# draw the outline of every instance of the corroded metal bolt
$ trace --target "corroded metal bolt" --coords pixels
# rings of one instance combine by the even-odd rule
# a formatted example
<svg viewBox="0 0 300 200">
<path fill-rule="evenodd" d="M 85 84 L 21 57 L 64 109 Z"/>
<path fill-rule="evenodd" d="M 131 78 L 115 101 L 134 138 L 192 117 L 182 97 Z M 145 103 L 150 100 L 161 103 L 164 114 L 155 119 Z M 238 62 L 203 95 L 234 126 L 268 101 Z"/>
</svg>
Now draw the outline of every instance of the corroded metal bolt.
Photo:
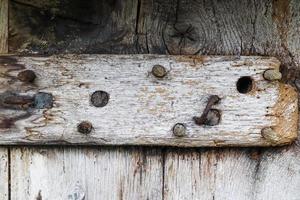
<svg viewBox="0 0 300 200">
<path fill-rule="evenodd" d="M 178 137 L 181 137 L 186 136 L 186 127 L 185 125 L 181 123 L 178 123 L 174 125 L 173 128 L 173 134 Z"/>
<path fill-rule="evenodd" d="M 35 72 L 31 70 L 26 70 L 21 72 L 19 72 L 17 77 L 20 81 L 28 83 L 33 83 L 36 77 Z"/>
<path fill-rule="evenodd" d="M 95 106 L 96 107 L 103 107 L 108 104 L 109 98 L 109 94 L 107 92 L 103 91 L 95 91 L 91 96 L 91 104 Z"/>
<path fill-rule="evenodd" d="M 220 121 L 221 117 L 220 111 L 216 109 L 210 109 L 207 115 L 206 120 L 204 123 L 205 125 L 212 126 L 218 125 Z"/>
<path fill-rule="evenodd" d="M 200 117 L 194 116 L 193 119 L 197 125 L 208 125 L 212 126 L 217 125 L 220 121 L 221 116 L 220 111 L 216 109 L 212 109 L 212 106 L 218 103 L 221 99 L 216 95 L 212 95 L 208 100 L 207 104 L 201 116 Z"/>
<path fill-rule="evenodd" d="M 274 143 L 278 143 L 276 142 L 280 141 L 280 138 L 279 138 L 277 133 L 275 132 L 273 128 L 269 127 L 265 127 L 267 128 L 263 128 L 261 132 L 261 135 L 269 142 Z"/>
<path fill-rule="evenodd" d="M 282 77 L 281 71 L 280 73 L 278 70 L 270 69 L 268 70 L 267 70 L 263 73 L 263 77 L 267 80 L 271 81 L 280 80 Z"/>
<path fill-rule="evenodd" d="M 152 73 L 155 77 L 160 78 L 162 78 L 166 76 L 167 72 L 165 68 L 166 67 L 164 67 L 161 65 L 154 65 L 152 69 Z"/>
<path fill-rule="evenodd" d="M 93 129 L 93 127 L 91 123 L 87 121 L 83 121 L 79 124 L 78 124 L 77 128 L 78 132 L 82 133 L 83 134 L 89 134 Z"/>
</svg>

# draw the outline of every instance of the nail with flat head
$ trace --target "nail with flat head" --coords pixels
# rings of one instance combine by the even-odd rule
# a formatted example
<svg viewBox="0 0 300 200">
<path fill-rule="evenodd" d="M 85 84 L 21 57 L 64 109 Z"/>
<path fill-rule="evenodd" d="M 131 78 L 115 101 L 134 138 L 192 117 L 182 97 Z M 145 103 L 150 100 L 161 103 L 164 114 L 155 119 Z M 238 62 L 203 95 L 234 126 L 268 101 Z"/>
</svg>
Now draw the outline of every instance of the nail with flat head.
<svg viewBox="0 0 300 200">
<path fill-rule="evenodd" d="M 271 69 L 268 70 L 266 70 L 263 75 L 263 77 L 267 80 L 271 81 L 280 80 L 282 77 L 281 71 L 280 73 L 279 70 Z"/>
<path fill-rule="evenodd" d="M 26 71 L 19 72 L 17 77 L 20 81 L 28 83 L 33 83 L 36 78 L 35 72 L 31 70 L 24 70 Z"/>
<path fill-rule="evenodd" d="M 186 136 L 186 127 L 185 125 L 181 123 L 178 123 L 174 125 L 173 128 L 173 132 L 174 136 L 181 137 Z"/>
<path fill-rule="evenodd" d="M 109 100 L 109 94 L 107 92 L 103 91 L 95 91 L 91 96 L 90 100 L 92 105 L 94 105 L 96 107 L 102 107 L 106 106 Z"/>
<path fill-rule="evenodd" d="M 164 67 L 161 65 L 154 65 L 152 69 L 152 73 L 155 77 L 160 78 L 162 78 L 166 76 L 167 72 L 165 68 L 166 67 Z"/>
<path fill-rule="evenodd" d="M 87 121 L 83 121 L 79 124 L 78 124 L 77 128 L 78 132 L 82 133 L 83 134 L 87 134 L 91 133 L 91 132 L 93 129 L 93 127 L 91 123 Z"/>
<path fill-rule="evenodd" d="M 276 143 L 280 141 L 280 137 L 279 139 L 278 135 L 274 130 L 274 129 L 270 127 L 265 127 L 267 128 L 263 128 L 261 131 L 261 134 L 263 137 L 264 138 L 269 142 L 272 143 Z"/>
</svg>

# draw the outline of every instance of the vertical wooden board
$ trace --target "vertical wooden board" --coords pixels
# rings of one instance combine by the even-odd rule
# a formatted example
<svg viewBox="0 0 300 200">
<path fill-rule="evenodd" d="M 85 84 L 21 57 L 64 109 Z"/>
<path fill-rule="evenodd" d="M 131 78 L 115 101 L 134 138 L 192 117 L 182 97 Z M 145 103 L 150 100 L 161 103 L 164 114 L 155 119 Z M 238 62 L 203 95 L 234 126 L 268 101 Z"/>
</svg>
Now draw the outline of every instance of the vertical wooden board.
<svg viewBox="0 0 300 200">
<path fill-rule="evenodd" d="M 214 195 L 215 185 L 215 168 L 217 161 L 214 151 L 210 152 L 209 151 L 205 152 L 185 151 L 178 150 L 176 151 L 170 151 L 166 153 L 164 171 L 165 169 L 164 178 L 164 200 L 184 200 L 213 199 Z"/>
<path fill-rule="evenodd" d="M 7 53 L 8 51 L 8 0 L 0 0 L 0 54 L 3 53 Z"/>
<path fill-rule="evenodd" d="M 117 148 L 100 148 L 102 149 L 93 148 L 40 148 L 21 148 L 13 149 L 11 153 L 12 170 L 11 171 L 11 199 L 16 200 L 21 197 L 25 200 L 38 199 L 46 199 L 50 200 L 55 199 L 81 200 L 86 199 L 91 200 L 106 199 L 104 200 L 117 199 L 146 199 L 157 200 L 162 199 L 162 166 L 159 158 L 160 150 L 152 150 Z"/>
<path fill-rule="evenodd" d="M 8 153 L 8 149 L 6 148 L 0 148 L 0 198 L 1 200 L 5 200 L 9 198 L 8 196 L 9 176 L 9 170 Z"/>
<path fill-rule="evenodd" d="M 300 159 L 299 152 L 300 154 L 299 142 L 294 146 L 286 149 L 268 150 L 263 154 L 258 163 L 256 173 L 255 179 L 255 183 L 253 189 L 253 199 L 260 200 L 270 199 L 275 200 L 289 199 L 290 200 L 296 200 L 300 199 Z"/>
</svg>

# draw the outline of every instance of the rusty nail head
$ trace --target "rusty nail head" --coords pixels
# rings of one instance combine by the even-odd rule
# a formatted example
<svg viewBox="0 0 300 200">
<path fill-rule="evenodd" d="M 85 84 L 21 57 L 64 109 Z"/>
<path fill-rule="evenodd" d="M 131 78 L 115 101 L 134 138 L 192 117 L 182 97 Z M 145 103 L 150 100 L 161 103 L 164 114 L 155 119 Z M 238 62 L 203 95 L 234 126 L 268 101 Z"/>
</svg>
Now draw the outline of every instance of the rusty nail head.
<svg viewBox="0 0 300 200">
<path fill-rule="evenodd" d="M 165 68 L 166 67 L 164 67 L 161 65 L 154 65 L 152 69 L 152 73 L 155 77 L 160 78 L 162 78 L 166 76 L 167 72 Z"/>
<path fill-rule="evenodd" d="M 108 104 L 109 98 L 109 94 L 107 92 L 103 91 L 95 91 L 91 96 L 90 100 L 91 100 L 92 105 L 96 107 L 103 107 Z"/>
<path fill-rule="evenodd" d="M 87 121 L 82 121 L 82 122 L 78 124 L 77 128 L 78 132 L 82 133 L 83 134 L 87 134 L 91 133 L 91 132 L 93 129 L 93 127 L 91 123 Z"/>
<path fill-rule="evenodd" d="M 173 128 L 173 134 L 178 137 L 181 137 L 186 136 L 186 127 L 185 125 L 181 123 L 178 123 L 174 125 Z"/>
<path fill-rule="evenodd" d="M 35 72 L 31 70 L 27 70 L 23 71 L 17 74 L 19 75 L 17 76 L 20 81 L 28 83 L 33 83 L 36 77 Z"/>
<path fill-rule="evenodd" d="M 219 124 L 221 116 L 221 115 L 220 111 L 216 109 L 212 109 L 212 106 L 218 103 L 221 99 L 220 97 L 216 95 L 213 95 L 209 97 L 207 104 L 201 116 L 199 117 L 193 117 L 194 120 L 197 125 L 206 125 L 213 126 Z"/>
<path fill-rule="evenodd" d="M 220 121 L 221 117 L 220 111 L 216 109 L 210 109 L 206 117 L 206 121 L 204 123 L 205 125 L 212 126 L 218 125 Z"/>
</svg>

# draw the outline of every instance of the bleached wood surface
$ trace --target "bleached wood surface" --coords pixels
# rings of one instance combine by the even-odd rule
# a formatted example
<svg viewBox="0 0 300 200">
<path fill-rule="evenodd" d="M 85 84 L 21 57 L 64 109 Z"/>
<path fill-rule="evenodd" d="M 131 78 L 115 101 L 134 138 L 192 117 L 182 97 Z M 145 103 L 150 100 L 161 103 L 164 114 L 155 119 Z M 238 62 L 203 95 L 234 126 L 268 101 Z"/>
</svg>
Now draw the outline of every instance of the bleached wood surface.
<svg viewBox="0 0 300 200">
<path fill-rule="evenodd" d="M 8 195 L 9 189 L 8 191 L 9 185 L 9 163 L 8 152 L 7 148 L 0 148 L 0 199 L 3 200 L 9 200 Z"/>
<path fill-rule="evenodd" d="M 14 149 L 11 153 L 12 164 L 11 197 L 12 200 L 19 200 L 21 196 L 23 200 L 41 199 L 46 200 L 79 200 L 118 199 L 161 200 L 163 195 L 162 190 L 162 182 L 163 176 L 162 171 L 161 160 L 157 155 L 161 154 L 160 150 L 137 150 L 129 148 L 91 148 L 87 149 L 77 148 L 46 148 L 41 147 L 37 148 L 22 148 Z"/>
<path fill-rule="evenodd" d="M 7 91 L 28 94 L 39 92 L 51 93 L 54 97 L 54 108 L 31 111 L 30 116 L 16 121 L 11 127 L 1 129 L 0 144 L 45 144 L 138 145 L 195 146 L 260 146 L 279 145 L 291 143 L 297 136 L 298 109 L 296 92 L 292 87 L 275 81 L 268 81 L 263 78 L 264 71 L 272 69 L 279 70 L 279 62 L 276 58 L 253 57 L 229 57 L 189 56 L 125 55 L 64 55 L 48 57 L 12 57 L 3 59 L 2 64 L 3 71 L 1 93 Z M 221 119 L 219 124 L 215 126 L 196 125 L 192 117 L 201 115 L 211 95 L 218 95 L 222 100 L 214 107 L 221 111 Z M 91 94 L 98 89 L 109 93 L 110 98 L 108 103 L 105 107 L 97 108 L 91 105 L 90 98 Z M 240 94 L 236 88 L 237 80 L 247 75 L 253 79 L 253 89 L 247 94 Z M 37 76 L 34 84 L 26 84 L 12 78 L 25 69 L 33 70 Z M 168 72 L 167 76 L 161 79 L 154 77 L 151 73 L 152 67 L 157 64 L 164 66 Z M 92 123 L 94 130 L 87 135 L 77 132 L 77 125 L 83 121 L 88 121 Z M 183 137 L 177 137 L 173 135 L 172 128 L 177 123 L 185 123 L 187 135 Z M 271 137 L 279 138 L 277 142 L 262 136 L 262 129 L 272 127 L 276 135 Z M 24 111 L 17 112 L 13 110 L 6 109 L 1 114 L 2 119 L 24 114 Z M 13 70 L 14 65 L 23 66 Z"/>
<path fill-rule="evenodd" d="M 10 171 L 9 164 L 9 148 L 0 147 L 0 200 L 8 200 L 9 198 L 9 169 Z M 7 53 L 8 49 L 8 0 L 0 0 L 0 55 L 3 54 Z"/>
<path fill-rule="evenodd" d="M 300 63 L 299 14 L 300 4 L 298 0 L 279 0 L 275 1 L 265 0 L 258 1 L 254 0 L 244 1 L 237 0 L 223 1 L 184 0 L 175 2 L 171 0 L 142 0 L 138 5 L 138 0 L 120 1 L 84 1 L 64 0 L 72 5 L 77 1 L 77 6 L 54 5 L 57 15 L 49 16 L 49 12 L 38 12 L 42 10 L 51 10 L 53 6 L 52 1 L 14 0 L 11 7 L 11 16 L 19 15 L 19 17 L 12 17 L 10 50 L 22 52 L 43 52 L 116 53 L 192 54 L 243 55 L 263 55 L 276 56 L 282 63 L 283 72 L 287 73 L 283 80 L 293 83 L 298 72 Z M 186 172 L 200 171 L 204 175 L 200 177 L 204 185 L 211 186 L 192 190 L 181 191 L 181 196 L 187 197 L 192 200 L 212 199 L 219 200 L 227 199 L 248 200 L 265 199 L 278 200 L 287 199 L 298 200 L 300 195 L 300 176 L 299 163 L 300 153 L 299 142 L 295 142 L 292 147 L 288 146 L 281 148 L 256 148 L 210 149 L 198 149 L 170 151 L 163 155 L 159 154 L 152 155 L 161 159 L 161 165 L 164 166 L 165 157 L 169 157 L 168 161 L 179 177 L 182 170 L 188 180 L 193 173 Z M 39 148 L 21 148 L 13 148 L 30 156 L 26 159 L 35 161 L 39 155 Z M 67 31 L 63 32 L 65 41 L 61 42 L 52 39 L 59 35 L 61 29 L 57 29 L 57 24 L 66 24 L 62 28 Z M 84 14 L 79 2 L 96 9 L 94 13 Z M 164 194 L 170 193 L 169 198 L 174 197 L 178 188 L 170 187 Z M 57 148 L 51 148 L 47 154 L 49 158 L 52 151 L 60 151 L 59 154 L 73 154 Z M 58 159 L 46 159 L 49 165 L 60 165 L 62 161 Z M 204 195 L 198 199 L 199 193 L 204 194 L 214 190 L 218 188 L 218 196 L 212 195 Z M 91 148 L 86 147 L 79 151 L 75 147 L 69 150 L 83 154 Z M 30 180 L 35 181 L 36 171 L 30 170 Z M 217 176 L 223 177 L 217 187 L 213 184 Z M 218 165 L 218 176 L 204 171 L 214 172 Z M 181 153 L 179 158 L 175 156 L 173 162 L 170 155 Z M 101 155 L 103 151 L 98 151 L 95 156 Z M 192 27 L 191 31 L 185 33 L 188 27 Z M 67 162 L 71 162 L 74 158 L 70 156 Z M 27 193 L 23 192 L 21 197 L 26 197 Z M 87 29 L 79 27 L 87 27 L 91 30 L 87 33 Z M 297 70 L 288 72 L 287 68 Z M 42 31 L 35 31 L 37 26 Z M 183 186 L 190 183 L 182 182 Z M 183 168 L 184 164 L 190 168 Z M 170 177 L 169 181 L 176 181 Z M 80 29 L 83 33 L 75 31 Z M 190 165 L 186 162 L 195 163 Z M 96 185 L 101 188 L 105 186 Z M 77 37 L 73 38 L 74 33 Z"/>
</svg>

